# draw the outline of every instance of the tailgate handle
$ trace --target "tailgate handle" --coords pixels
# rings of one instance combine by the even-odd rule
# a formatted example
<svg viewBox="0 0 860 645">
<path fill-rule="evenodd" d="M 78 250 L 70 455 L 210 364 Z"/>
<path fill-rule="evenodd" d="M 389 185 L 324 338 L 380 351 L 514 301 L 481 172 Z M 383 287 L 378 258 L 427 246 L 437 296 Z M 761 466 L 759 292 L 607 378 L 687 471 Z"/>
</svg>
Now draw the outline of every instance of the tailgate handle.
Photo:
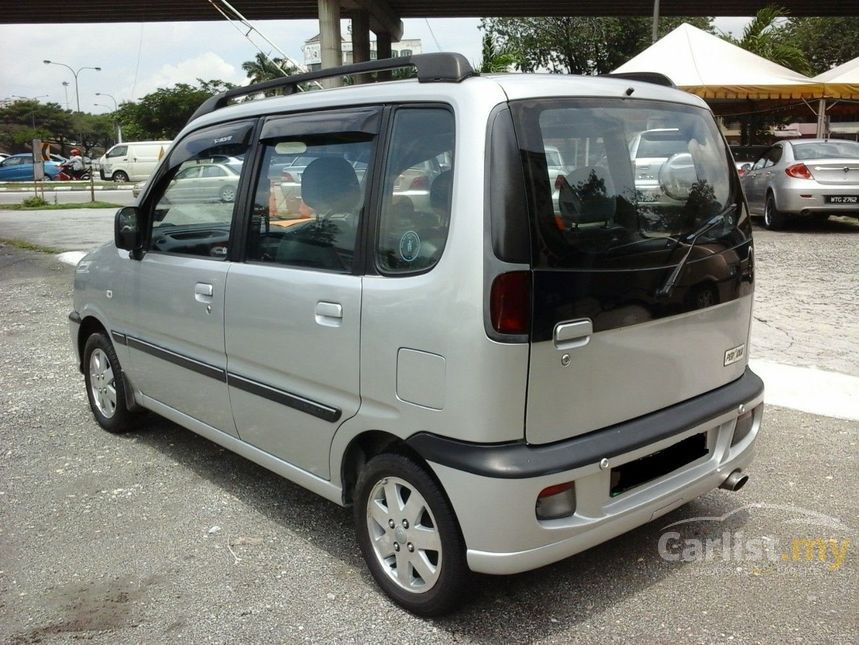
<svg viewBox="0 0 860 645">
<path fill-rule="evenodd" d="M 593 332 L 593 327 L 591 319 L 582 319 L 573 321 L 556 324 L 553 337 L 555 346 L 559 350 L 570 349 L 584 346 L 588 343 Z"/>
</svg>

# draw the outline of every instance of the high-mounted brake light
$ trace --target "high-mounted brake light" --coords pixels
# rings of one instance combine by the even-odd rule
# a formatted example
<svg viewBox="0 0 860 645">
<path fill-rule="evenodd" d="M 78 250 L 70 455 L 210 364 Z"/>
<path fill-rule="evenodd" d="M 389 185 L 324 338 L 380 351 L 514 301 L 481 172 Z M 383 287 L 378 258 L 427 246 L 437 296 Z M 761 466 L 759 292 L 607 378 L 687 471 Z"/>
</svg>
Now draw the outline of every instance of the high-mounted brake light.
<svg viewBox="0 0 860 645">
<path fill-rule="evenodd" d="M 491 323 L 495 331 L 505 334 L 527 334 L 529 330 L 531 296 L 530 291 L 530 274 L 527 270 L 500 274 L 494 279 L 490 294 L 490 311 Z"/>
<path fill-rule="evenodd" d="M 789 176 L 794 178 L 805 179 L 813 179 L 812 174 L 804 163 L 799 163 L 788 167 L 785 169 L 785 173 Z"/>
</svg>

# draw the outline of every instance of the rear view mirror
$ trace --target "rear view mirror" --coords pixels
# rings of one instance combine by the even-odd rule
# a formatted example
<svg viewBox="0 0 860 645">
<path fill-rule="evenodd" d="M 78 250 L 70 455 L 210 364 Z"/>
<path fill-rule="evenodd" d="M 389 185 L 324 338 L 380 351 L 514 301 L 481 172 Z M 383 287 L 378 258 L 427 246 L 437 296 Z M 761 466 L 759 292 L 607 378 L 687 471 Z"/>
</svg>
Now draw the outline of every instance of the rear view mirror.
<svg viewBox="0 0 860 645">
<path fill-rule="evenodd" d="M 114 231 L 115 244 L 117 248 L 130 251 L 133 255 L 140 249 L 142 240 L 140 229 L 138 211 L 137 207 L 123 207 L 116 213 Z"/>
</svg>

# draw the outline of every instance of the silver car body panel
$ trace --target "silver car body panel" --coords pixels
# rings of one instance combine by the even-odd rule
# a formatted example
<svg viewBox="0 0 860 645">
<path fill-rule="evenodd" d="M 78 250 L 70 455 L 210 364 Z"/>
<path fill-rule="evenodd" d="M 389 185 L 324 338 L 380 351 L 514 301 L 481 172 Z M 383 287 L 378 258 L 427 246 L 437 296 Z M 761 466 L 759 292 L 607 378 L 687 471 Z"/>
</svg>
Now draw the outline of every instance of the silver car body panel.
<svg viewBox="0 0 860 645">
<path fill-rule="evenodd" d="M 726 350 L 746 343 L 753 296 L 747 296 L 715 306 L 675 316 L 590 334 L 586 343 L 573 348 L 549 341 L 532 344 L 532 351 L 526 437 L 529 443 L 541 444 L 585 433 L 643 415 L 716 388 L 741 376 L 746 368 L 746 360 L 724 366 L 724 354 Z M 629 316 L 647 316 L 647 310 L 643 308 L 623 314 Z M 561 361 L 563 354 L 571 358 L 568 366 Z"/>
</svg>

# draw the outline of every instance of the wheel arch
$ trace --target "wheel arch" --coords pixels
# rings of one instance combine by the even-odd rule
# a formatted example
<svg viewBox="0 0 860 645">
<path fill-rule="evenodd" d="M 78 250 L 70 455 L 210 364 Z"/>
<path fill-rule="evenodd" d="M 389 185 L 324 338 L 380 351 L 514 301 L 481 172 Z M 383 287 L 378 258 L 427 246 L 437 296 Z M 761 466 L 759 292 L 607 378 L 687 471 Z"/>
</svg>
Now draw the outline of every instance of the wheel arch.
<svg viewBox="0 0 860 645">
<path fill-rule="evenodd" d="M 368 461 L 377 455 L 386 452 L 393 452 L 405 455 L 413 459 L 430 470 L 426 463 L 402 438 L 388 432 L 379 430 L 368 430 L 358 434 L 349 441 L 340 461 L 340 469 L 342 497 L 344 506 L 352 504 L 354 492 L 361 470 Z"/>
<path fill-rule="evenodd" d="M 79 361 L 79 371 L 84 372 L 84 348 L 88 337 L 94 333 L 103 333 L 109 337 L 106 327 L 99 319 L 89 314 L 82 319 L 78 332 L 77 342 Z"/>
</svg>

